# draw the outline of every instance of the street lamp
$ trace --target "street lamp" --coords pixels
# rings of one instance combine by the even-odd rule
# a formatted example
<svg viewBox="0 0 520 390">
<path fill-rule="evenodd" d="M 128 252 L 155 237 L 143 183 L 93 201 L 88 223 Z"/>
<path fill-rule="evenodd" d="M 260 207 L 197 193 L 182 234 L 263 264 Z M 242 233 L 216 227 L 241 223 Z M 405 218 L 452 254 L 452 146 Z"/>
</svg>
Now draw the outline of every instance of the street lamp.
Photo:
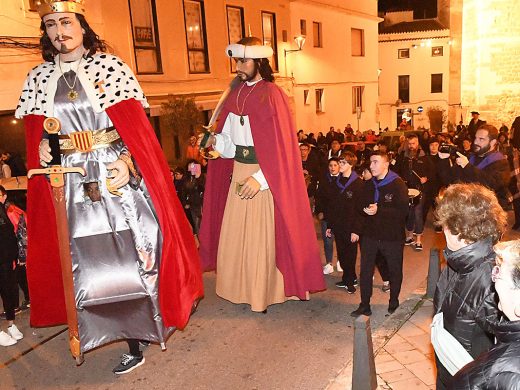
<svg viewBox="0 0 520 390">
<path fill-rule="evenodd" d="M 287 55 L 288 53 L 297 52 L 302 50 L 305 43 L 306 38 L 305 35 L 300 35 L 296 37 L 295 36 L 294 40 L 297 46 L 297 49 L 284 49 L 284 53 L 285 71 L 287 77 Z"/>
</svg>

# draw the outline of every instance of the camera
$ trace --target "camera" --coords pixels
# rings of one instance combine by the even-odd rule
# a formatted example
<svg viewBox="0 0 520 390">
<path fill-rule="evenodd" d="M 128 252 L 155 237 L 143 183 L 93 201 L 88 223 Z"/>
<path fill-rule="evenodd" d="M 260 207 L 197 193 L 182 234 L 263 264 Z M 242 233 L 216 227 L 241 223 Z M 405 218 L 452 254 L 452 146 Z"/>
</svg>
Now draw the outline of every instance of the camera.
<svg viewBox="0 0 520 390">
<path fill-rule="evenodd" d="M 439 152 L 442 153 L 450 154 L 452 156 L 456 156 L 458 151 L 458 147 L 456 145 L 444 143 L 442 144 L 441 144 L 439 148 Z"/>
</svg>

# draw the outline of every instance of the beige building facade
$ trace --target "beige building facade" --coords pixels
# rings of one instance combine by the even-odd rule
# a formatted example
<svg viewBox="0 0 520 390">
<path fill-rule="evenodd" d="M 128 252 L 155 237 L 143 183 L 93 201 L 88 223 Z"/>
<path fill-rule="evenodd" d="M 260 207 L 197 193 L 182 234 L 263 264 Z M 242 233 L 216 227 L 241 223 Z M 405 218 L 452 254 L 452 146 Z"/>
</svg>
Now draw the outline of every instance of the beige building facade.
<svg viewBox="0 0 520 390">
<path fill-rule="evenodd" d="M 252 0 L 113 0 L 109 1 L 87 0 L 87 20 L 91 26 L 109 46 L 111 52 L 120 57 L 134 70 L 151 105 L 150 117 L 169 163 L 178 161 L 174 145 L 172 131 L 161 118 L 161 103 L 166 102 L 169 96 L 193 96 L 197 105 L 204 113 L 205 120 L 209 117 L 220 96 L 235 75 L 232 62 L 225 54 L 225 46 L 251 33 L 274 47 L 276 55 L 271 59 L 277 76 L 284 74 L 283 50 L 289 48 L 290 22 L 288 0 L 267 0 L 260 2 Z M 31 0 L 2 0 L 9 3 L 0 9 L 0 84 L 0 148 L 24 153 L 23 136 L 23 125 L 12 116 L 27 72 L 42 61 L 38 49 L 34 47 L 40 37 L 40 19 Z M 286 85 L 284 77 L 280 77 L 279 83 Z M 291 88 L 286 88 L 287 93 L 291 94 Z"/>
<path fill-rule="evenodd" d="M 308 133 L 327 132 L 330 126 L 342 129 L 349 123 L 356 130 L 378 129 L 377 108 L 377 55 L 377 26 L 380 20 L 377 16 L 377 1 L 327 0 L 292 0 L 290 6 L 291 29 L 295 36 L 301 34 L 307 36 L 303 51 L 286 53 L 288 76 L 294 88 L 294 103 L 297 127 Z M 357 107 L 360 107 L 358 123 Z"/>
<path fill-rule="evenodd" d="M 233 64 L 225 54 L 225 45 L 251 33 L 274 47 L 276 55 L 270 60 L 275 71 L 276 81 L 288 94 L 298 127 L 308 132 L 327 131 L 330 126 L 343 127 L 350 122 L 355 129 L 358 123 L 356 107 L 360 107 L 359 129 L 377 128 L 377 22 L 377 1 L 329 0 L 155 0 L 119 0 L 103 1 L 87 0 L 87 19 L 92 27 L 106 42 L 112 52 L 122 58 L 135 72 L 151 105 L 149 114 L 169 162 L 174 163 L 177 159 L 172 130 L 161 117 L 161 104 L 167 101 L 169 96 L 192 96 L 208 120 L 220 96 L 235 75 Z M 23 152 L 23 124 L 12 117 L 24 79 L 28 71 L 42 61 L 36 45 L 40 35 L 40 19 L 31 0 L 3 0 L 9 3 L 0 9 L 0 81 L 3 87 L 0 92 L 0 148 Z M 304 33 L 307 38 L 302 51 L 295 52 L 296 46 L 293 38 Z"/>
<path fill-rule="evenodd" d="M 450 109 L 453 105 L 450 99 L 450 52 L 453 42 L 450 36 L 450 31 L 436 19 L 413 20 L 413 11 L 400 11 L 387 13 L 379 31 L 379 102 L 381 126 L 392 131 L 402 123 L 402 114 L 406 113 L 412 120 L 408 122 L 412 128 L 432 128 L 436 131 L 441 131 L 446 129 L 448 122 L 448 116 Z"/>
</svg>

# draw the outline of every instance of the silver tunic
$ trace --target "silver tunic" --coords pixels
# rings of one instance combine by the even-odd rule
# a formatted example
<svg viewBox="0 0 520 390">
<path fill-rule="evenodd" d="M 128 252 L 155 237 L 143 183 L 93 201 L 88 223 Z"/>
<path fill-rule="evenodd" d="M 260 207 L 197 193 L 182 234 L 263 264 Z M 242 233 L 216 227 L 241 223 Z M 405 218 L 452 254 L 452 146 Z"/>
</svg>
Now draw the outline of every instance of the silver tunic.
<svg viewBox="0 0 520 390">
<path fill-rule="evenodd" d="M 78 174 L 68 174 L 66 178 L 66 196 L 76 304 L 77 308 L 81 351 L 84 352 L 117 339 L 141 339 L 162 343 L 174 329 L 164 327 L 159 307 L 158 292 L 158 272 L 161 253 L 162 237 L 155 211 L 144 181 L 134 188 L 128 184 L 119 189 L 121 197 L 109 193 L 106 187 L 108 172 L 106 166 L 117 159 L 126 148 L 123 142 L 118 141 L 105 148 L 97 149 L 90 152 L 62 155 L 62 166 L 67 167 L 83 167 L 86 172 L 85 178 Z M 69 89 L 62 76 L 58 81 L 54 104 L 54 116 L 60 120 L 62 128 L 61 135 L 77 131 L 104 129 L 113 125 L 105 112 L 98 114 L 93 110 L 78 79 L 74 89 L 80 94 L 76 100 L 70 101 L 67 96 Z M 93 186 L 99 189 L 99 196 L 90 197 L 86 187 Z M 65 74 L 70 85 L 75 75 L 72 70 Z"/>
</svg>

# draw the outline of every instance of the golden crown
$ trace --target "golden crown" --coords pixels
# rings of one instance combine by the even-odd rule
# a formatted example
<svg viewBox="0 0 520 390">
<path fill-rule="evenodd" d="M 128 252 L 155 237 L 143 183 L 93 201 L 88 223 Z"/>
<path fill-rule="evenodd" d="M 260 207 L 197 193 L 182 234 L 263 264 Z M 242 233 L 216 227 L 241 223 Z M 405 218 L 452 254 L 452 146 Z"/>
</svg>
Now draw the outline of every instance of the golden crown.
<svg viewBox="0 0 520 390">
<path fill-rule="evenodd" d="M 83 15 L 85 14 L 85 0 L 38 0 L 36 3 L 38 8 L 38 12 L 41 18 L 47 14 L 56 13 L 61 13 L 68 12 L 75 13 Z"/>
</svg>

